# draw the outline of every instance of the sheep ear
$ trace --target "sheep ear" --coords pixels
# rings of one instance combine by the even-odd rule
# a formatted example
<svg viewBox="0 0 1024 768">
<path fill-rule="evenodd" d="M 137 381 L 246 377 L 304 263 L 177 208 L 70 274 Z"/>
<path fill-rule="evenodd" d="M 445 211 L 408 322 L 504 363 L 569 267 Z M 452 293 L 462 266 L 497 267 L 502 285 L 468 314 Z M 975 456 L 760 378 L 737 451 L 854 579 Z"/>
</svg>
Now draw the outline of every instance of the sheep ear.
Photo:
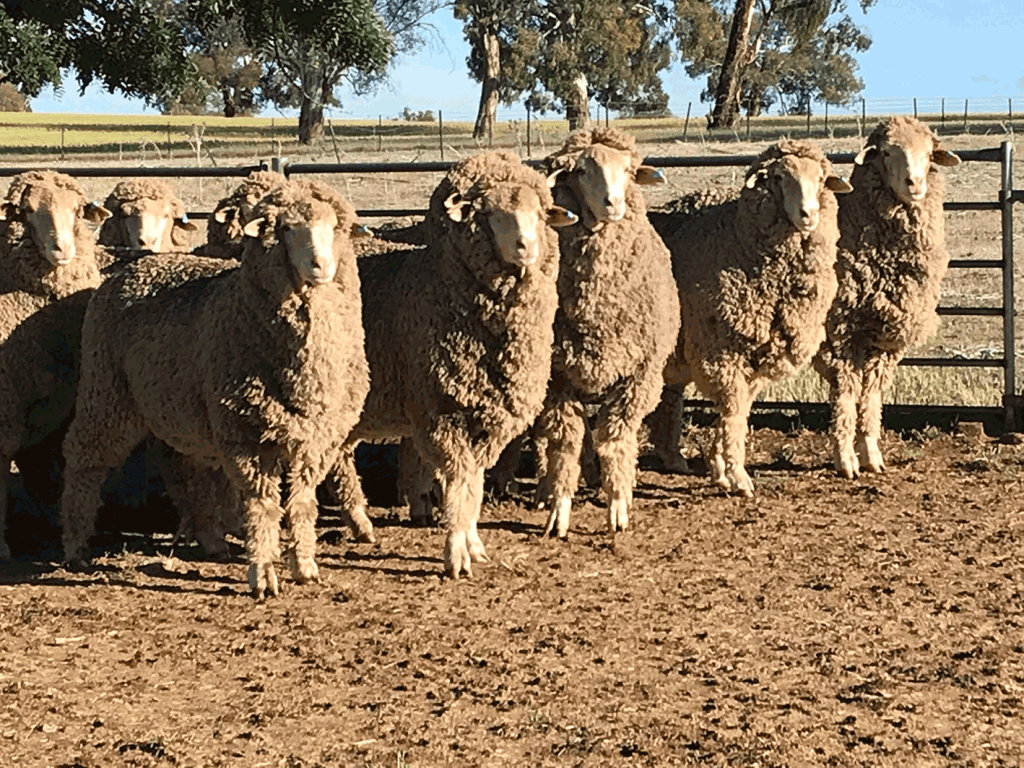
<svg viewBox="0 0 1024 768">
<path fill-rule="evenodd" d="M 351 225 L 351 237 L 354 239 L 374 238 L 374 234 L 368 226 L 356 222 Z"/>
<path fill-rule="evenodd" d="M 97 203 L 91 202 L 85 205 L 83 209 L 83 219 L 94 224 L 100 224 L 112 215 L 110 211 L 105 207 Z"/>
<path fill-rule="evenodd" d="M 261 217 L 247 222 L 242 231 L 244 236 L 256 238 L 260 237 L 262 228 L 267 220 Z"/>
<path fill-rule="evenodd" d="M 861 150 L 855 157 L 853 161 L 855 165 L 862 165 L 865 161 L 870 152 L 877 150 L 877 148 L 873 145 L 868 145 Z"/>
<path fill-rule="evenodd" d="M 0 221 L 6 221 L 13 218 L 17 210 L 17 206 L 9 202 L 0 203 Z"/>
<path fill-rule="evenodd" d="M 956 154 L 937 145 L 931 156 L 931 161 L 937 165 L 941 166 L 950 167 L 960 164 L 961 160 Z"/>
<path fill-rule="evenodd" d="M 233 219 L 237 219 L 240 210 L 235 206 L 231 206 L 214 211 L 213 218 L 217 223 L 224 224 L 228 221 L 229 217 Z"/>
<path fill-rule="evenodd" d="M 576 214 L 569 210 L 561 206 L 556 205 L 548 208 L 546 218 L 548 225 L 556 228 L 576 224 L 579 220 Z"/>
<path fill-rule="evenodd" d="M 761 168 L 748 176 L 744 183 L 744 188 L 753 189 L 760 179 L 767 178 L 768 174 L 767 169 Z"/>
<path fill-rule="evenodd" d="M 445 200 L 444 205 L 451 220 L 455 222 L 463 222 L 465 215 L 465 210 L 470 206 L 471 201 L 464 198 L 459 192 L 455 192 Z"/>
<path fill-rule="evenodd" d="M 190 221 L 186 215 L 175 220 L 175 225 L 182 230 L 190 232 L 194 232 L 198 230 L 197 225 Z"/>
<path fill-rule="evenodd" d="M 829 175 L 825 180 L 825 187 L 835 193 L 848 193 L 852 191 L 853 187 L 845 178 L 833 175 Z"/>
<path fill-rule="evenodd" d="M 635 180 L 638 185 L 653 185 L 666 183 L 667 179 L 662 169 L 656 168 L 646 165 L 642 165 L 637 168 L 634 176 Z"/>
<path fill-rule="evenodd" d="M 547 175 L 547 184 L 549 188 L 553 188 L 556 185 L 559 175 L 566 169 L 562 168 L 558 168 Z"/>
</svg>

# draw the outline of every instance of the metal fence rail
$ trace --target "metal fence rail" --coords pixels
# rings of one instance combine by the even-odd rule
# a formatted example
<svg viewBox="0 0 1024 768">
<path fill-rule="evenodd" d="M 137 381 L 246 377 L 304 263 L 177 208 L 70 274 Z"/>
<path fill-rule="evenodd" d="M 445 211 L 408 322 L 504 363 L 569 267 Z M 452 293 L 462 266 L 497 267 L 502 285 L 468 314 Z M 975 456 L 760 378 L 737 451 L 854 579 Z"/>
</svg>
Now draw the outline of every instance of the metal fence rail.
<svg viewBox="0 0 1024 768">
<path fill-rule="evenodd" d="M 996 199 L 977 201 L 949 201 L 943 206 L 946 211 L 973 211 L 992 210 L 1001 212 L 1002 258 L 997 260 L 950 260 L 951 269 L 999 269 L 1002 273 L 1002 307 L 975 307 L 941 306 L 937 311 L 942 316 L 1001 317 L 1003 328 L 1003 356 L 999 358 L 905 358 L 900 365 L 952 367 L 1001 367 L 1004 371 L 1003 402 L 1000 410 L 1007 429 L 1015 427 L 1023 399 L 1016 394 L 1013 225 L 1013 204 L 1024 201 L 1024 191 L 1014 191 L 1012 180 L 1013 148 L 1012 142 L 1004 141 L 1000 146 L 986 149 L 957 151 L 961 161 L 999 163 L 1001 173 L 1000 187 Z M 133 168 L 99 167 L 61 168 L 63 173 L 82 177 L 244 177 L 253 171 L 273 169 L 289 176 L 299 174 L 351 174 L 445 172 L 456 164 L 452 161 L 403 162 L 317 163 L 291 163 L 282 158 L 275 158 L 269 163 L 236 167 L 141 167 Z M 756 158 L 755 154 L 725 156 L 651 156 L 644 159 L 646 164 L 666 168 L 725 167 L 748 167 Z M 388 217 L 425 215 L 425 208 L 402 209 L 365 209 L 356 212 L 363 217 Z M 757 403 L 758 408 L 816 409 L 823 406 L 813 403 Z M 831 162 L 839 165 L 852 163 L 856 153 L 833 153 L 828 155 Z M 12 176 L 37 168 L 0 168 L 0 176 Z M 204 219 L 209 217 L 209 212 L 196 211 L 188 214 L 191 218 Z M 994 409 L 974 406 L 970 412 L 986 412 Z M 540 161 L 527 160 L 528 165 L 538 166 Z"/>
</svg>

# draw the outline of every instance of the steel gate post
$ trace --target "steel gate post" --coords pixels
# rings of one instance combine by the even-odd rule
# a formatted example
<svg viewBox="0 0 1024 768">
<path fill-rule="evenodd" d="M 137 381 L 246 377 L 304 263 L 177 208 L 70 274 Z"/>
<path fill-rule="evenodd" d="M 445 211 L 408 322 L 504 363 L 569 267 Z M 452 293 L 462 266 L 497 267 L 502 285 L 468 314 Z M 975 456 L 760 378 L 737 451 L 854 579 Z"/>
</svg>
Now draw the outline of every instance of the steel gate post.
<svg viewBox="0 0 1024 768">
<path fill-rule="evenodd" d="M 1005 362 L 1004 373 L 1004 393 L 1003 402 L 1007 430 L 1013 430 L 1016 425 L 1016 412 L 1018 403 L 1015 378 L 1015 314 L 1014 287 L 1013 228 L 1013 144 L 1008 141 L 1002 141 L 1000 149 L 1001 181 L 1000 202 L 1002 216 L 1003 300 L 1004 355 Z"/>
</svg>

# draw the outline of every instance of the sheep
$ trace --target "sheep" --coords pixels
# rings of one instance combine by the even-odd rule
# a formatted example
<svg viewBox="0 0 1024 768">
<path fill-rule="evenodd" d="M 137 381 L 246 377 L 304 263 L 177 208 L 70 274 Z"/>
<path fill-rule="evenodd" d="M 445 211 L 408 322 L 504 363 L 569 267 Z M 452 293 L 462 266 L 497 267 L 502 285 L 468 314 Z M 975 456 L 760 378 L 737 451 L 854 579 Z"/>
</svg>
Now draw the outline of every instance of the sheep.
<svg viewBox="0 0 1024 768">
<path fill-rule="evenodd" d="M 194 254 L 210 257 L 228 259 L 240 259 L 243 251 L 243 230 L 245 225 L 252 217 L 255 205 L 267 194 L 284 183 L 286 178 L 281 174 L 271 171 L 254 171 L 228 196 L 219 201 L 208 221 L 206 243 L 196 248 Z M 366 238 L 361 238 L 356 242 L 362 242 Z"/>
<path fill-rule="evenodd" d="M 116 262 L 117 256 L 142 251 L 157 253 L 186 252 L 190 250 L 191 233 L 198 228 L 188 219 L 183 203 L 162 180 L 151 178 L 121 180 L 109 194 L 103 206 L 113 214 L 101 225 L 98 240 L 100 245 L 110 249 Z"/>
<path fill-rule="evenodd" d="M 638 185 L 664 182 L 663 172 L 642 164 L 633 137 L 615 128 L 584 129 L 569 135 L 561 148 L 547 158 L 544 165 L 554 180 L 554 201 L 580 213 L 580 223 L 559 230 L 560 266 L 558 281 L 559 306 L 555 322 L 555 344 L 548 395 L 537 425 L 545 472 L 539 484 L 539 502 L 551 505 L 544 533 L 566 538 L 572 502 L 579 481 L 581 449 L 586 428 L 585 408 L 596 405 L 592 436 L 601 467 L 602 484 L 608 503 L 608 531 L 626 530 L 636 477 L 639 429 L 644 417 L 656 406 L 663 381 L 663 369 L 678 335 L 680 316 L 669 253 L 647 219 L 646 206 Z"/>
<path fill-rule="evenodd" d="M 366 524 L 366 502 L 355 473 L 354 448 L 361 441 L 408 437 L 416 459 L 439 482 L 445 539 L 444 570 L 449 577 L 472 576 L 472 563 L 488 559 L 476 528 L 483 496 L 484 470 L 495 462 L 505 445 L 535 419 L 543 403 L 552 351 L 558 260 L 557 240 L 551 228 L 575 222 L 574 214 L 554 205 L 545 178 L 508 152 L 493 152 L 463 160 L 450 170 L 431 196 L 427 224 L 427 247 L 361 258 L 359 262 L 371 384 L 362 417 L 349 436 L 331 488 L 351 517 Z"/>
<path fill-rule="evenodd" d="M 72 177 L 49 171 L 34 171 L 15 176 L 0 207 L 0 367 L 0 561 L 11 558 L 5 538 L 8 482 L 11 465 L 19 451 L 59 438 L 74 406 L 80 349 L 80 329 L 89 295 L 100 282 L 95 245 L 95 233 L 88 225 L 101 223 L 110 213 L 104 208 L 88 202 L 80 186 Z M 19 470 L 27 476 L 40 467 L 19 464 Z"/>
<path fill-rule="evenodd" d="M 881 396 L 905 350 L 931 336 L 938 324 L 936 310 L 941 282 L 948 265 L 943 216 L 944 183 L 941 172 L 931 165 L 955 167 L 961 158 L 944 148 L 929 128 L 914 118 L 899 116 L 881 122 L 856 158 L 851 181 L 855 189 L 839 206 L 838 292 L 827 318 L 826 338 L 813 364 L 829 385 L 832 411 L 831 438 L 836 470 L 845 478 L 854 478 L 860 471 L 881 472 L 886 467 L 879 447 L 882 407 Z"/>
<path fill-rule="evenodd" d="M 198 463 L 226 472 L 241 496 L 245 510 L 249 589 L 259 599 L 280 593 L 273 561 L 278 553 L 282 479 L 290 489 L 283 508 L 291 527 L 286 556 L 293 577 L 301 583 L 320 579 L 315 559 L 316 488 L 336 461 L 343 440 L 358 419 L 369 383 L 360 318 L 359 282 L 351 238 L 362 235 L 352 207 L 336 195 L 326 202 L 311 183 L 288 181 L 260 200 L 244 230 L 246 237 L 242 263 L 178 254 L 156 254 L 126 265 L 102 284 L 88 305 L 82 332 L 82 366 L 77 409 L 63 446 L 67 464 L 62 509 L 64 559 L 73 564 L 85 560 L 103 478 L 148 433 Z"/>
<path fill-rule="evenodd" d="M 837 193 L 850 192 L 850 184 L 837 176 L 821 150 L 811 142 L 783 140 L 763 150 L 747 171 L 745 183 L 739 193 L 709 190 L 673 203 L 675 212 L 653 218 L 671 252 L 682 315 L 681 330 L 675 352 L 666 367 L 667 403 L 691 380 L 714 404 L 719 416 L 709 458 L 712 481 L 726 490 L 752 497 L 754 486 L 745 468 L 745 442 L 751 403 L 769 382 L 785 377 L 812 358 L 824 338 L 826 315 L 836 293 Z M 678 453 L 678 419 L 673 417 L 670 444 L 660 446 L 662 454 Z M 651 435 L 657 444 L 666 431 L 654 430 Z"/>
</svg>

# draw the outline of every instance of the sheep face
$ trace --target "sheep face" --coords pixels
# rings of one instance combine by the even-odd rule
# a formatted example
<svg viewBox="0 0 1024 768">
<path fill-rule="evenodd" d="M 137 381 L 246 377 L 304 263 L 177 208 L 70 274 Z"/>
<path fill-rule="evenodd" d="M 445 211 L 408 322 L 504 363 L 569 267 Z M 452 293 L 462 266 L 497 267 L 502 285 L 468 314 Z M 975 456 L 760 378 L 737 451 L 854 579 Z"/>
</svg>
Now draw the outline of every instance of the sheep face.
<svg viewBox="0 0 1024 768">
<path fill-rule="evenodd" d="M 755 188 L 762 179 L 771 179 L 781 192 L 783 207 L 791 223 L 801 235 L 807 236 L 817 228 L 820 220 L 821 195 L 824 189 L 844 193 L 853 190 L 848 182 L 832 174 L 821 161 L 813 158 L 794 155 L 786 155 L 757 170 L 748 177 L 745 184 L 746 188 Z"/>
<path fill-rule="evenodd" d="M 855 164 L 861 165 L 876 152 L 880 159 L 882 174 L 887 185 L 901 202 L 910 205 L 919 203 L 926 197 L 928 190 L 928 175 L 932 162 L 944 166 L 954 166 L 960 163 L 959 157 L 941 147 L 937 138 L 927 127 L 915 120 L 906 117 L 892 119 L 872 134 L 872 141 L 855 157 Z"/>
<path fill-rule="evenodd" d="M 178 217 L 175 205 L 169 200 L 161 199 L 142 198 L 121 204 L 121 214 L 127 238 L 127 245 L 156 253 L 163 250 L 163 244 L 175 226 L 187 231 L 194 231 L 197 227 L 186 219 Z"/>
<path fill-rule="evenodd" d="M 482 192 L 472 191 L 465 196 L 455 192 L 444 202 L 450 219 L 456 222 L 464 221 L 474 207 L 478 209 L 491 232 L 499 255 L 504 262 L 521 267 L 529 266 L 539 259 L 545 246 L 544 233 L 546 226 L 558 227 L 573 224 L 578 220 L 573 213 L 557 205 L 545 209 L 537 192 L 526 186 L 504 184 L 491 187 Z"/>
<path fill-rule="evenodd" d="M 75 229 L 78 218 L 95 223 L 100 223 L 111 214 L 101 206 L 84 202 L 78 194 L 66 188 L 43 186 L 29 186 L 21 197 L 20 207 L 10 202 L 6 203 L 0 218 L 20 217 L 24 222 L 27 232 L 35 245 L 47 260 L 54 266 L 61 266 L 70 263 L 76 255 Z"/>
<path fill-rule="evenodd" d="M 578 175 L 578 186 L 582 196 L 582 202 L 594 220 L 600 222 L 621 220 L 625 214 L 626 206 L 626 190 L 633 177 L 632 158 L 631 154 L 602 144 L 596 144 L 583 151 L 576 163 L 576 171 Z"/>
<path fill-rule="evenodd" d="M 266 211 L 268 216 L 255 219 L 247 223 L 243 231 L 246 236 L 262 239 L 265 247 L 270 247 L 275 240 L 283 245 L 300 285 L 317 285 L 332 282 L 337 271 L 340 243 L 336 243 L 336 230 L 339 226 L 338 218 L 332 206 L 322 201 L 313 200 L 300 202 L 281 209 L 273 208 Z M 353 237 L 358 234 L 353 230 Z"/>
</svg>

